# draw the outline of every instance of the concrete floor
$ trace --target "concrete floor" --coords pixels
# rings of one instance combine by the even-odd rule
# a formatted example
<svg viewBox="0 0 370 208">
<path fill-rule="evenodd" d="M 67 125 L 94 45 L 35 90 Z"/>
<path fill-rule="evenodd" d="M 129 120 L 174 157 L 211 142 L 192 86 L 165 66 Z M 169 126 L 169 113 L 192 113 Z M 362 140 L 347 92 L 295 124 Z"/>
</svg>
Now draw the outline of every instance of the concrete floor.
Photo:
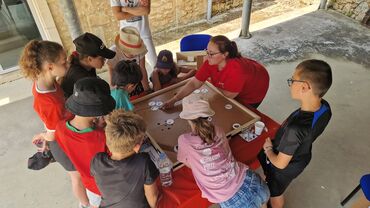
<svg viewBox="0 0 370 208">
<path fill-rule="evenodd" d="M 310 164 L 302 174 L 291 184 L 286 193 L 286 208 L 325 208 L 340 207 L 340 202 L 359 182 L 359 178 L 363 175 L 369 173 L 370 131 L 368 122 L 370 118 L 369 108 L 370 104 L 369 94 L 370 84 L 370 30 L 346 17 L 333 12 L 317 11 L 281 24 L 252 33 L 254 38 L 249 40 L 237 39 L 237 43 L 244 55 L 252 57 L 267 65 L 271 77 L 270 88 L 266 97 L 259 109 L 281 123 L 292 111 L 298 107 L 299 103 L 290 99 L 289 89 L 285 80 L 290 78 L 295 67 L 301 60 L 309 58 L 318 58 L 326 61 L 331 65 L 333 72 L 333 84 L 325 98 L 331 105 L 333 113 L 331 121 L 322 136 L 317 139 L 313 147 L 313 158 Z"/>
<path fill-rule="evenodd" d="M 332 66 L 334 79 L 333 86 L 325 97 L 331 105 L 333 113 L 332 120 L 324 133 L 315 143 L 313 150 L 313 158 L 310 165 L 306 169 L 291 185 L 287 191 L 286 208 L 325 208 L 340 207 L 339 203 L 357 184 L 361 176 L 368 172 L 370 145 L 370 129 L 368 123 L 370 116 L 369 110 L 370 102 L 369 96 L 370 82 L 369 60 L 370 44 L 370 30 L 346 17 L 333 12 L 319 11 L 264 29 L 252 33 L 254 38 L 246 40 L 236 39 L 243 54 L 256 59 L 267 65 L 271 79 L 269 92 L 265 100 L 259 109 L 279 122 L 283 121 L 294 109 L 298 107 L 298 103 L 290 99 L 286 79 L 290 77 L 295 67 L 301 60 L 312 57 L 325 60 Z M 41 130 L 42 126 L 36 115 L 32 110 L 32 98 L 26 98 L 0 107 L 0 131 L 3 138 L 0 141 L 0 207 L 37 207 L 41 208 L 52 207 L 77 207 L 72 195 L 68 178 L 59 165 L 53 164 L 41 171 L 31 171 L 26 169 L 26 159 L 34 153 L 34 147 L 29 143 L 32 136 Z M 18 91 L 31 90 L 26 85 Z"/>
</svg>

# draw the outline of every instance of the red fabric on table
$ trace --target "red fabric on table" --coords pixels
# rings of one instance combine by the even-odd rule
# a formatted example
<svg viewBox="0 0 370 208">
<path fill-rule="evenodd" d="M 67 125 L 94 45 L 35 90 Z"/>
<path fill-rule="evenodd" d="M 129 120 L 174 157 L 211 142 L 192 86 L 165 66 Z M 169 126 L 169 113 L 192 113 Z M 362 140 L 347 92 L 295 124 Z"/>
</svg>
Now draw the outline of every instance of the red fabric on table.
<svg viewBox="0 0 370 208">
<path fill-rule="evenodd" d="M 268 138 L 273 139 L 276 132 L 280 126 L 278 123 L 264 114 L 254 109 L 249 108 L 254 112 L 261 117 L 261 121 L 264 122 L 266 127 L 268 131 L 263 131 L 263 133 L 254 140 L 250 142 L 244 141 L 238 134 L 232 137 L 229 142 L 232 152 L 236 160 L 244 163 L 250 166 L 251 169 L 257 169 L 260 165 L 258 161 L 257 156 L 261 149 L 267 137 Z"/>
<path fill-rule="evenodd" d="M 173 172 L 173 184 L 169 187 L 161 187 L 159 180 L 156 182 L 163 195 L 158 204 L 158 208 L 173 208 L 177 207 L 184 208 L 208 208 L 212 204 L 206 199 L 201 197 L 201 193 L 194 179 L 191 169 L 185 167 L 185 166 Z M 261 117 L 261 121 L 264 122 L 269 132 L 262 131 L 264 132 L 252 142 L 246 142 L 237 135 L 231 138 L 229 142 L 231 149 L 236 160 L 247 164 L 252 169 L 257 169 L 260 165 L 257 158 L 257 155 L 262 148 L 264 142 L 267 137 L 273 138 L 280 125 L 276 122 L 264 114 L 254 109 L 250 109 Z"/>
<path fill-rule="evenodd" d="M 133 101 L 134 100 L 142 97 L 149 94 L 150 93 L 143 91 L 145 92 L 142 92 L 138 95 L 130 96 L 129 100 L 130 98 L 130 101 Z"/>
<path fill-rule="evenodd" d="M 159 188 L 162 194 L 162 196 L 158 204 L 158 208 L 172 208 L 176 207 L 183 208 L 187 207 L 191 208 L 196 207 L 208 207 L 212 204 L 206 199 L 201 197 L 201 192 L 198 187 L 194 179 L 191 169 L 185 166 L 184 166 L 177 170 L 172 173 L 173 179 L 173 184 L 169 187 L 162 187 L 158 179 L 157 183 Z"/>
</svg>

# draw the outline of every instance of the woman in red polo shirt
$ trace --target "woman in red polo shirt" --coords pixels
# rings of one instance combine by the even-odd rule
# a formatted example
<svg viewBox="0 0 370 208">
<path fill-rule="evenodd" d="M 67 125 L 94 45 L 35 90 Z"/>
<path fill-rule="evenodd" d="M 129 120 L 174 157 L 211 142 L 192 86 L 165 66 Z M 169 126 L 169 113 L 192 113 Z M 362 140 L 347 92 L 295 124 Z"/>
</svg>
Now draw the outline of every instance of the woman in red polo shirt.
<svg viewBox="0 0 370 208">
<path fill-rule="evenodd" d="M 180 100 L 202 86 L 207 79 L 227 97 L 232 98 L 246 106 L 258 107 L 266 95 L 269 85 L 269 76 L 267 71 L 264 66 L 253 60 L 241 56 L 234 41 L 230 41 L 227 37 L 221 35 L 212 37 L 207 47 L 207 53 L 206 60 L 193 78 L 181 89 L 179 93 L 165 103 L 164 108 L 171 108 L 176 101 Z"/>
</svg>

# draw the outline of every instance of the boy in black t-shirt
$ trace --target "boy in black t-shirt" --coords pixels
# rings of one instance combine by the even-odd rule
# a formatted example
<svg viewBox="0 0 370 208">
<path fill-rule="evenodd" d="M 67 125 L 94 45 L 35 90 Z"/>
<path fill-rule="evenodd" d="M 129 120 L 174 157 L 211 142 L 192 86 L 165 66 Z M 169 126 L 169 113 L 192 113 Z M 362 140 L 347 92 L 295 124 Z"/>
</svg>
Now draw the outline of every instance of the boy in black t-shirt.
<svg viewBox="0 0 370 208">
<path fill-rule="evenodd" d="M 90 167 L 91 175 L 93 176 L 102 195 L 102 199 L 100 207 L 119 208 L 140 208 L 155 207 L 157 202 L 158 192 L 155 181 L 159 174 L 159 172 L 147 153 L 138 153 L 145 135 L 146 127 L 143 119 L 139 115 L 119 109 L 112 112 L 106 120 L 107 124 L 105 131 L 106 133 L 106 143 L 111 153 L 111 157 L 106 153 L 98 153 L 93 159 Z"/>
<path fill-rule="evenodd" d="M 272 208 L 282 208 L 284 204 L 284 199 L 283 194 L 290 182 L 300 174 L 309 163 L 311 159 L 311 154 L 312 144 L 319 135 L 323 132 L 331 117 L 331 110 L 329 104 L 322 98 L 332 84 L 332 74 L 330 66 L 324 61 L 311 59 L 301 62 L 296 68 L 291 79 L 287 80 L 291 93 L 292 98 L 301 102 L 301 107 L 295 111 L 289 116 L 276 133 L 274 140 L 267 138 L 263 146 L 264 151 L 261 151 L 258 157 L 266 176 L 266 181 L 269 187 L 271 195 L 270 201 Z"/>
</svg>

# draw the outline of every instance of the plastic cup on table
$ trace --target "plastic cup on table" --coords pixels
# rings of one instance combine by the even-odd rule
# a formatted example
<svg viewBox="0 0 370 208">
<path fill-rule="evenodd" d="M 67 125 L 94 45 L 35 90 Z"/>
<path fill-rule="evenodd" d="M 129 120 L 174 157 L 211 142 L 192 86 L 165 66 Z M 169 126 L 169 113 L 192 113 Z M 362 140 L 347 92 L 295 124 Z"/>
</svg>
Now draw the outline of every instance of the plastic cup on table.
<svg viewBox="0 0 370 208">
<path fill-rule="evenodd" d="M 255 134 L 257 135 L 261 135 L 263 130 L 264 130 L 265 126 L 265 124 L 263 122 L 259 121 L 258 120 L 255 124 Z"/>
</svg>

